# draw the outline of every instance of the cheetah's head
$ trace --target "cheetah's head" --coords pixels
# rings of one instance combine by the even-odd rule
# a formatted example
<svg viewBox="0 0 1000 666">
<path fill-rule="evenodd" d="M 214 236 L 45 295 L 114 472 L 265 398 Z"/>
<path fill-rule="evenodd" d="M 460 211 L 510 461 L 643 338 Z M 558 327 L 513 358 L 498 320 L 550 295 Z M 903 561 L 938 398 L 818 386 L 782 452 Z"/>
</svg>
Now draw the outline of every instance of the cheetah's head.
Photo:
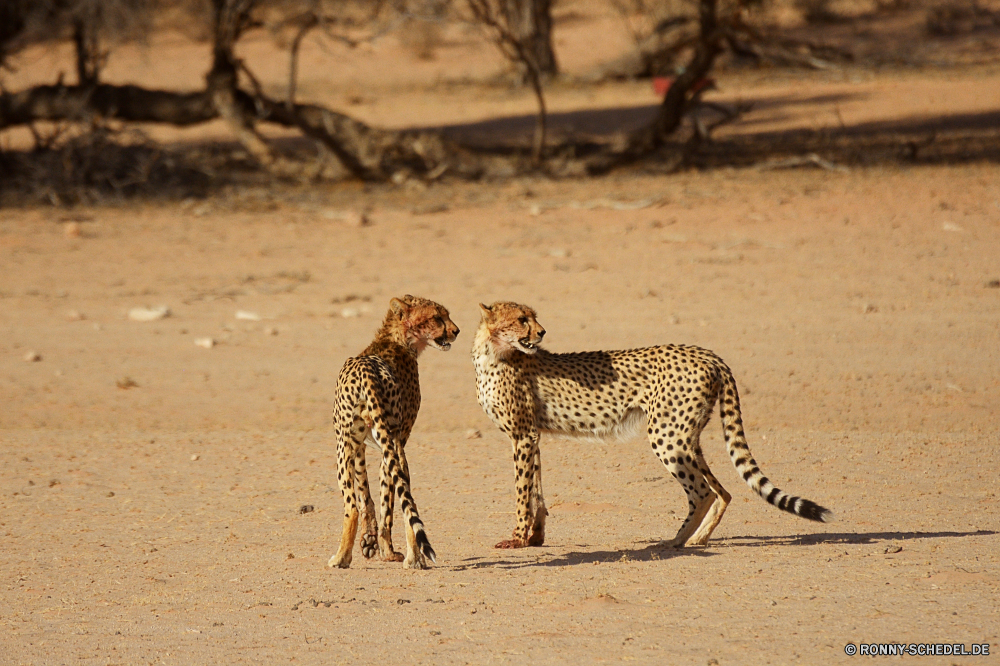
<svg viewBox="0 0 1000 666">
<path fill-rule="evenodd" d="M 480 304 L 482 315 L 481 330 L 485 328 L 489 334 L 490 341 L 499 355 L 503 356 L 513 351 L 518 351 L 528 355 L 536 353 L 545 333 L 544 328 L 537 321 L 535 311 L 530 307 L 510 302 L 497 302 L 490 306 Z"/>
<path fill-rule="evenodd" d="M 390 311 L 398 318 L 406 344 L 414 348 L 418 353 L 428 346 L 443 351 L 448 351 L 460 331 L 451 319 L 448 310 L 439 304 L 423 298 L 406 295 L 402 299 L 394 298 L 390 301 Z"/>
</svg>

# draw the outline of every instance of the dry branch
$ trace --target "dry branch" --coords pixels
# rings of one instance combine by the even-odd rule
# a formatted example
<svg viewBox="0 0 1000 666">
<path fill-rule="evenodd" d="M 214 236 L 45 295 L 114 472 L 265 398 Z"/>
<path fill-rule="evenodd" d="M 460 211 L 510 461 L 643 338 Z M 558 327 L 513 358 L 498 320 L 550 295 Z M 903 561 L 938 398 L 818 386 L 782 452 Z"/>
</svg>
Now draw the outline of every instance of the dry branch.
<svg viewBox="0 0 1000 666">
<path fill-rule="evenodd" d="M 514 24 L 515 13 L 504 10 L 505 6 L 493 4 L 498 0 L 467 0 L 469 8 L 476 20 L 491 32 L 494 42 L 509 61 L 522 65 L 536 98 L 538 109 L 532 152 L 532 161 L 536 167 L 541 166 L 544 156 L 546 137 L 547 113 L 542 84 L 543 68 L 536 53 L 535 35 L 530 34 L 522 35 Z"/>
<path fill-rule="evenodd" d="M 255 97 L 237 89 L 232 98 L 230 111 L 235 117 L 299 128 L 303 133 L 327 146 L 355 176 L 368 180 L 386 180 L 397 174 L 425 177 L 438 177 L 447 171 L 470 179 L 483 174 L 485 162 L 432 131 L 396 131 L 373 128 L 345 115 L 317 105 L 295 104 L 290 110 L 284 101 L 279 102 L 262 96 Z M 165 123 L 180 126 L 199 124 L 225 116 L 220 110 L 219 95 L 211 90 L 192 93 L 178 93 L 129 85 L 119 86 L 102 84 L 94 87 L 64 86 L 39 86 L 22 92 L 0 94 L 0 129 L 43 121 L 81 121 L 94 117 L 133 122 Z"/>
</svg>

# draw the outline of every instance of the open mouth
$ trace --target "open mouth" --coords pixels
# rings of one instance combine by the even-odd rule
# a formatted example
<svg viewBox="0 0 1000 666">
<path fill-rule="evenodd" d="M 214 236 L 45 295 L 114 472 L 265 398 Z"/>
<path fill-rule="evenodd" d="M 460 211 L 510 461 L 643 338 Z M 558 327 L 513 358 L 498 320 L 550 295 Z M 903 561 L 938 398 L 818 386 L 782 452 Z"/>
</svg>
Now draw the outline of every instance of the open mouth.
<svg viewBox="0 0 1000 666">
<path fill-rule="evenodd" d="M 439 350 L 446 351 L 450 350 L 451 346 L 451 342 L 445 337 L 444 337 L 433 340 L 434 344 Z"/>
<path fill-rule="evenodd" d="M 527 338 L 522 339 L 518 340 L 519 345 L 528 353 L 534 353 L 537 349 L 537 343 L 529 342 Z"/>
</svg>

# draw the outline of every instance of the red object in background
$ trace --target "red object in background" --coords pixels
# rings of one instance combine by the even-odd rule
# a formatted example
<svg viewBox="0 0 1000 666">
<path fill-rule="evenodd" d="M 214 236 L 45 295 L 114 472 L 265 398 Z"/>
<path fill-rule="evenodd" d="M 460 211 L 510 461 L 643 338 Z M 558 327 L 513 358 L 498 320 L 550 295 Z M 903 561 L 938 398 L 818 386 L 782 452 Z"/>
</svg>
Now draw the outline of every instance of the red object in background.
<svg viewBox="0 0 1000 666">
<path fill-rule="evenodd" d="M 671 77 L 652 77 L 652 83 L 653 89 L 656 95 L 661 97 L 665 96 L 675 79 Z M 695 82 L 690 91 L 693 95 L 708 87 L 715 87 L 715 83 L 714 79 L 708 78 L 701 78 Z"/>
</svg>

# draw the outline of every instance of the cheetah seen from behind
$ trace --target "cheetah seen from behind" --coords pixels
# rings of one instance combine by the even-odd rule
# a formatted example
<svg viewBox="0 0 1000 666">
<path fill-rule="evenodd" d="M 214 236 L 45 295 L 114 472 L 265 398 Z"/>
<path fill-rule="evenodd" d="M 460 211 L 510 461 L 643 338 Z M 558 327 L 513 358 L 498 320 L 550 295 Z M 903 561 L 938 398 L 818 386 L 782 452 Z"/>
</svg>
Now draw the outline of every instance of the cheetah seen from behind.
<svg viewBox="0 0 1000 666">
<path fill-rule="evenodd" d="M 451 321 L 448 310 L 433 301 L 408 295 L 401 299 L 393 298 L 383 323 L 372 342 L 361 354 L 346 361 L 338 377 L 334 416 L 338 450 L 338 479 L 345 506 L 343 529 L 339 550 L 329 561 L 328 565 L 349 568 L 360 517 L 362 527 L 361 548 L 364 556 L 371 559 L 375 555 L 376 542 L 381 559 L 388 561 L 403 561 L 406 568 L 426 569 L 426 558 L 435 561 L 435 554 L 428 540 L 410 491 L 410 475 L 404 448 L 417 416 L 421 400 L 417 358 L 427 346 L 447 352 L 459 333 L 458 327 Z M 380 471 L 381 511 L 377 517 L 369 488 L 365 457 L 366 439 L 382 450 Z M 406 525 L 406 558 L 393 550 L 391 535 L 395 494 L 399 496 Z"/>
<path fill-rule="evenodd" d="M 710 471 L 700 448 L 699 438 L 718 400 L 727 450 L 739 474 L 757 494 L 778 508 L 811 520 L 829 522 L 835 518 L 830 511 L 809 500 L 791 496 L 774 486 L 763 474 L 751 454 L 744 433 L 736 383 L 728 366 L 711 351 L 691 346 L 669 345 L 631 350 L 555 354 L 538 347 L 545 333 L 532 308 L 507 301 L 481 306 L 482 318 L 473 346 L 479 403 L 495 425 L 511 439 L 516 470 L 517 524 L 511 539 L 497 543 L 497 548 L 515 548 L 543 544 L 547 511 L 542 493 L 539 435 L 544 432 L 570 435 L 625 438 L 645 427 L 654 452 L 686 492 L 690 511 L 670 546 L 705 545 L 732 498 Z"/>
</svg>

